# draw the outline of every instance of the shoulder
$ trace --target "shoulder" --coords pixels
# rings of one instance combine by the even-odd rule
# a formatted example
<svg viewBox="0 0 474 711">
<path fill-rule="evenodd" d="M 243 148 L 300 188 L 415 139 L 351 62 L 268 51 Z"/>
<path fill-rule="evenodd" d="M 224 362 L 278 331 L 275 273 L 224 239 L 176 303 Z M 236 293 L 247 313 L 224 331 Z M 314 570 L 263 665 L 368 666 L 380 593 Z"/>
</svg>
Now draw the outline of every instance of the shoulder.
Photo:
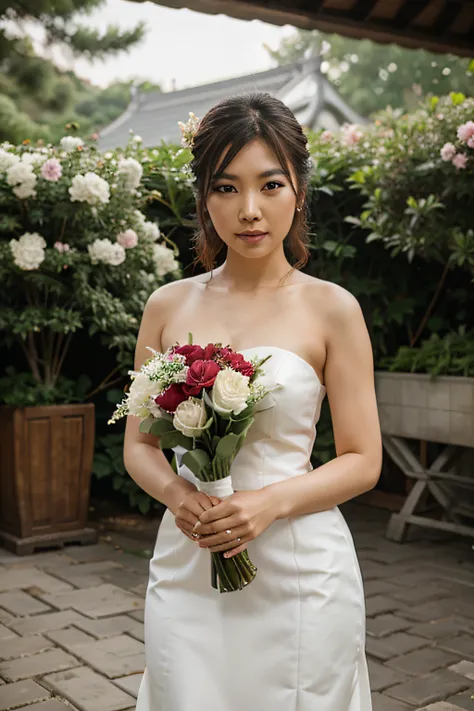
<svg viewBox="0 0 474 711">
<path fill-rule="evenodd" d="M 183 300 L 193 296 L 202 283 L 206 283 L 203 278 L 207 275 L 200 275 L 197 277 L 191 277 L 170 282 L 160 287 L 153 292 L 148 299 L 146 308 L 149 310 L 154 310 L 166 308 L 171 308 L 175 305 L 183 303 Z"/>
<path fill-rule="evenodd" d="M 307 282 L 305 286 L 305 296 L 312 310 L 317 310 L 318 314 L 329 324 L 335 325 L 351 319 L 356 315 L 361 314 L 360 304 L 353 294 L 346 289 L 335 283 L 312 277 Z"/>
</svg>

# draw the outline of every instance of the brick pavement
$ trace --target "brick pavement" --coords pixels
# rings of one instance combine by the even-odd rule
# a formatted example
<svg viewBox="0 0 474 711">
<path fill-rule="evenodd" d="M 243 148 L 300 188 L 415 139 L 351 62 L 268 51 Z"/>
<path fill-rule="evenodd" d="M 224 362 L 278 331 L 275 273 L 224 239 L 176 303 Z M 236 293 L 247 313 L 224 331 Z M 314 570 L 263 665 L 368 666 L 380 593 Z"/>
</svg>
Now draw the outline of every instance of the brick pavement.
<svg viewBox="0 0 474 711">
<path fill-rule="evenodd" d="M 61 550 L 20 558 L 0 550 L 0 710 L 21 709 L 37 711 L 133 711 L 144 664 L 143 611 L 149 561 L 104 541 L 94 546 L 70 546 Z M 416 530 L 410 542 L 400 545 L 385 540 L 386 513 L 355 504 L 342 507 L 354 535 L 365 583 L 367 619 L 367 650 L 375 711 L 474 711 L 474 553 L 471 542 Z M 151 546 L 112 534 L 112 542 L 130 548 Z"/>
</svg>

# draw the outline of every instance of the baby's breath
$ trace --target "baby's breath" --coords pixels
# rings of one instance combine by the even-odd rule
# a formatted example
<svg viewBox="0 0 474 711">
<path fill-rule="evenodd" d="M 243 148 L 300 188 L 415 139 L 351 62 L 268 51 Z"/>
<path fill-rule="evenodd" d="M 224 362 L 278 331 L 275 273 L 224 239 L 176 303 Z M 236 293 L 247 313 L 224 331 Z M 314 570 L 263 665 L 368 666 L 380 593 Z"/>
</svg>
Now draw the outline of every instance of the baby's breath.
<svg viewBox="0 0 474 711">
<path fill-rule="evenodd" d="M 164 387 L 172 383 L 181 382 L 185 382 L 188 368 L 185 364 L 185 358 L 183 355 L 174 353 L 169 356 L 153 351 L 153 356 L 142 366 L 142 371 L 151 381 L 163 383 Z"/>
<path fill-rule="evenodd" d="M 109 419 L 107 424 L 113 424 L 120 419 L 128 415 L 128 397 L 122 401 L 116 408 L 111 419 Z"/>
<path fill-rule="evenodd" d="M 247 400 L 247 405 L 253 405 L 263 399 L 269 391 L 263 384 L 253 383 L 249 383 L 250 394 Z"/>
</svg>

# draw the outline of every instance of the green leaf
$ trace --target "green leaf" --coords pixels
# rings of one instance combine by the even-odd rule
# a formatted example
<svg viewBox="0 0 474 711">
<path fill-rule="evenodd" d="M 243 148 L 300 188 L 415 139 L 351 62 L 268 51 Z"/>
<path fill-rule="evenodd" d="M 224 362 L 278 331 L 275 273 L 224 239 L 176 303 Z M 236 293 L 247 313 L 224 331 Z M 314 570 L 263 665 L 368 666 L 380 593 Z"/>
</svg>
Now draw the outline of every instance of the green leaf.
<svg viewBox="0 0 474 711">
<path fill-rule="evenodd" d="M 211 426 L 213 422 L 213 417 L 211 416 L 202 428 L 203 432 L 204 431 L 208 430 Z"/>
<path fill-rule="evenodd" d="M 253 423 L 255 418 L 253 417 L 248 417 L 247 419 L 234 422 L 232 425 L 232 433 L 239 435 L 244 438 L 245 438 L 249 429 Z"/>
<path fill-rule="evenodd" d="M 450 96 L 453 106 L 457 106 L 461 104 L 465 101 L 466 97 L 463 93 L 459 92 L 452 92 L 451 91 Z"/>
<path fill-rule="evenodd" d="M 149 434 L 150 432 L 151 427 L 153 424 L 155 420 L 156 419 L 150 416 L 140 422 L 139 429 L 140 432 L 144 434 Z"/>
<path fill-rule="evenodd" d="M 106 400 L 110 403 L 114 405 L 119 402 L 123 399 L 124 395 L 123 391 L 116 388 L 112 388 L 106 392 Z"/>
<path fill-rule="evenodd" d="M 242 412 L 237 415 L 232 415 L 231 420 L 235 422 L 238 421 L 245 420 L 251 415 L 253 411 L 253 407 L 249 404 Z"/>
<path fill-rule="evenodd" d="M 164 432 L 160 437 L 160 449 L 172 449 L 178 446 L 180 446 L 188 450 L 192 449 L 193 445 L 193 441 L 192 438 L 187 437 L 177 430 L 172 430 L 174 431 Z"/>
<path fill-rule="evenodd" d="M 147 494 L 146 496 L 140 496 L 137 503 L 139 511 L 144 515 L 146 515 L 149 511 L 151 506 L 151 502 L 150 498 Z"/>
<path fill-rule="evenodd" d="M 205 470 L 210 468 L 211 463 L 209 455 L 204 450 L 198 449 L 192 449 L 184 454 L 182 458 L 182 463 L 191 470 L 196 477 L 201 478 L 201 475 Z"/>
<path fill-rule="evenodd" d="M 230 433 L 225 436 L 221 438 L 216 448 L 216 456 L 221 458 L 228 459 L 232 458 L 235 454 L 238 448 L 239 442 L 239 435 L 232 433 Z"/>
<path fill-rule="evenodd" d="M 92 473 L 99 479 L 103 477 L 108 476 L 113 473 L 114 470 L 111 464 L 107 461 L 99 460 L 97 455 L 95 456 L 92 471 Z"/>
<path fill-rule="evenodd" d="M 155 419 L 150 428 L 149 433 L 155 436 L 161 437 L 165 434 L 176 431 L 171 421 L 159 418 L 161 419 Z"/>
</svg>

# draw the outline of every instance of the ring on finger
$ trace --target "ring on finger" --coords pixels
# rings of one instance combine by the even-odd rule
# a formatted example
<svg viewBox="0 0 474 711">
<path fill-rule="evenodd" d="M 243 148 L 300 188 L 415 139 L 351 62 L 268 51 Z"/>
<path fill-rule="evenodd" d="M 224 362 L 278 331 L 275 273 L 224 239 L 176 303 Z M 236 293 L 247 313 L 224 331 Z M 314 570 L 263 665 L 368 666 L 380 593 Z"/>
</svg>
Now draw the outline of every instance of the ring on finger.
<svg viewBox="0 0 474 711">
<path fill-rule="evenodd" d="M 232 535 L 232 531 L 231 529 L 227 529 L 225 532 L 226 534 L 231 535 Z"/>
</svg>

